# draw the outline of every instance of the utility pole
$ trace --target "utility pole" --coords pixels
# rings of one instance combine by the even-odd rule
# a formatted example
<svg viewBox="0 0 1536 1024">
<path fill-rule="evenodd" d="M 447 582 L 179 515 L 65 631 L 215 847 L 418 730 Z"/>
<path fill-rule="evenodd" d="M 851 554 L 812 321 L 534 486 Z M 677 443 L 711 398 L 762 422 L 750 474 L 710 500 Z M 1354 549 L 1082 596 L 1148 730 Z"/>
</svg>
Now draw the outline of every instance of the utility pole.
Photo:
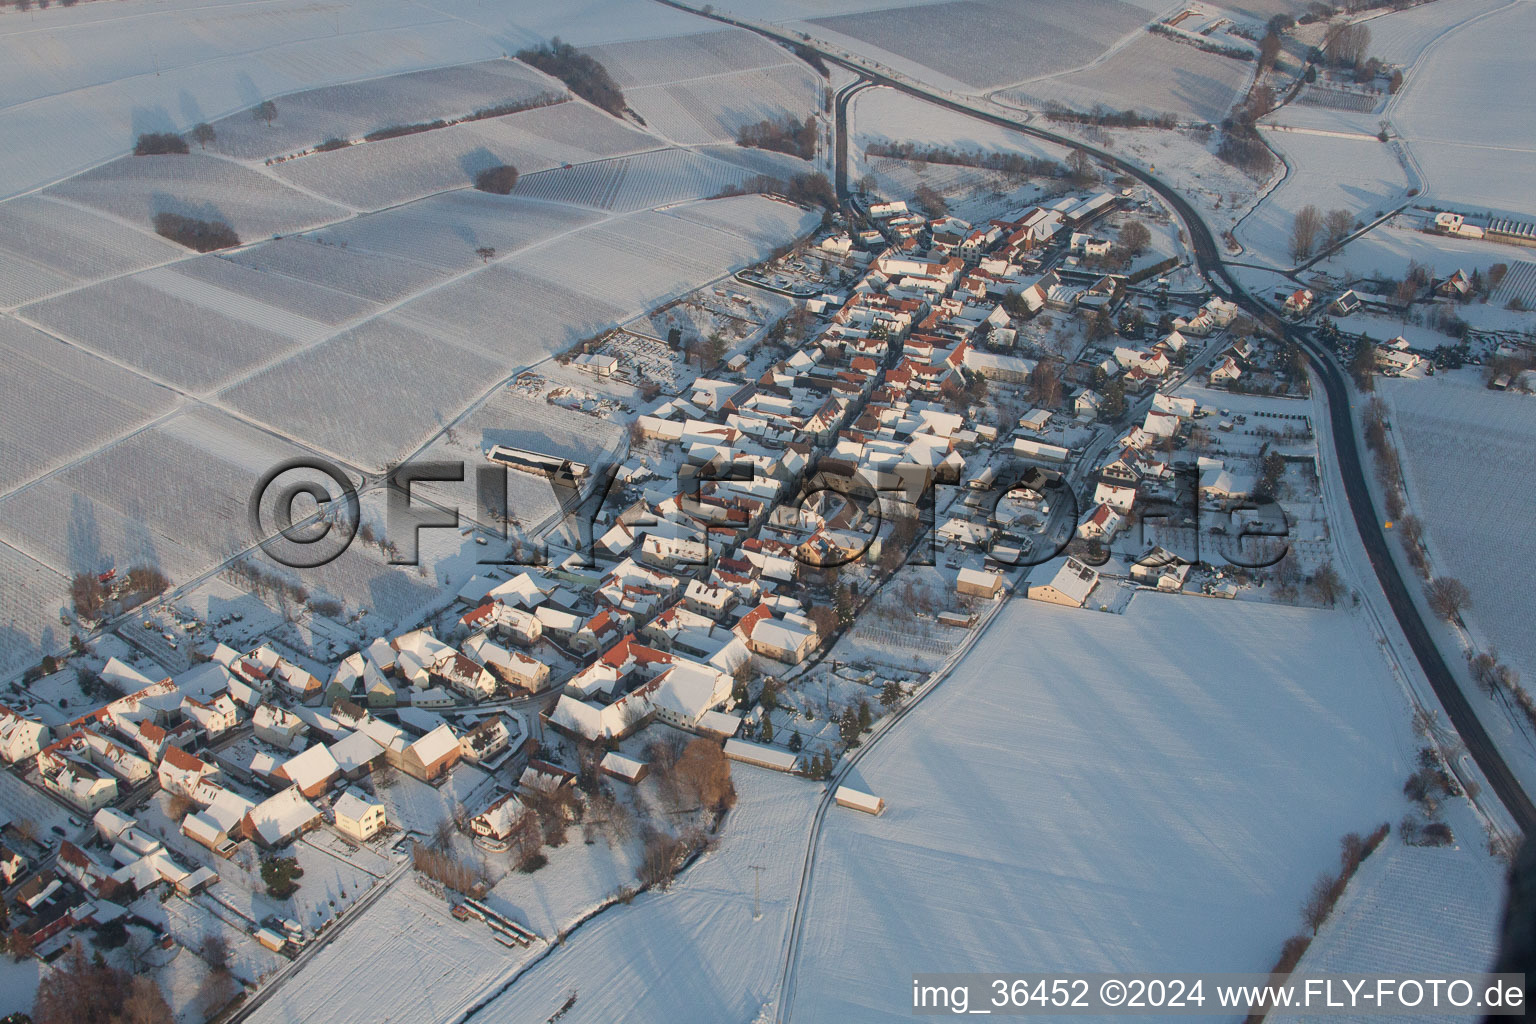
<svg viewBox="0 0 1536 1024">
<path fill-rule="evenodd" d="M 754 871 L 754 896 L 753 919 L 755 921 L 760 920 L 762 916 L 760 905 L 760 874 L 764 867 L 756 865 L 750 865 L 750 869 Z"/>
</svg>

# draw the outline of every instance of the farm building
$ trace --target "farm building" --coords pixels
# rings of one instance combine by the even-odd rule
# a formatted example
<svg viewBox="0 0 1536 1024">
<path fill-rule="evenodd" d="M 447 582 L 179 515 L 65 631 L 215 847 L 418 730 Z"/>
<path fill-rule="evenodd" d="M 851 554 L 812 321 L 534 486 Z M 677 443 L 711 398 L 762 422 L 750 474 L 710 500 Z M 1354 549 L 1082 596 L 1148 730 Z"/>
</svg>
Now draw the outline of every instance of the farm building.
<svg viewBox="0 0 1536 1024">
<path fill-rule="evenodd" d="M 779 771 L 789 772 L 796 770 L 797 758 L 793 753 L 770 746 L 737 739 L 727 739 L 724 744 L 724 754 L 729 759 Z"/>
<path fill-rule="evenodd" d="M 306 800 L 297 787 L 293 785 L 257 805 L 247 812 L 243 825 L 246 833 L 263 846 L 271 848 L 287 844 L 306 831 L 319 825 L 322 813 Z"/>
<path fill-rule="evenodd" d="M 400 766 L 406 773 L 424 782 L 433 782 L 453 767 L 462 755 L 458 738 L 447 725 L 438 726 L 405 749 Z"/>
<path fill-rule="evenodd" d="M 964 567 L 959 570 L 956 589 L 959 594 L 989 598 L 995 598 L 1000 591 L 1003 583 L 1001 574 Z"/>
<path fill-rule="evenodd" d="M 631 784 L 637 784 L 648 774 L 649 768 L 647 763 L 610 751 L 605 755 L 600 763 L 600 767 L 603 773 Z"/>
<path fill-rule="evenodd" d="M 844 783 L 838 787 L 835 793 L 835 799 L 838 805 L 858 810 L 875 815 L 881 814 L 885 808 L 883 798 L 858 789 Z"/>
</svg>

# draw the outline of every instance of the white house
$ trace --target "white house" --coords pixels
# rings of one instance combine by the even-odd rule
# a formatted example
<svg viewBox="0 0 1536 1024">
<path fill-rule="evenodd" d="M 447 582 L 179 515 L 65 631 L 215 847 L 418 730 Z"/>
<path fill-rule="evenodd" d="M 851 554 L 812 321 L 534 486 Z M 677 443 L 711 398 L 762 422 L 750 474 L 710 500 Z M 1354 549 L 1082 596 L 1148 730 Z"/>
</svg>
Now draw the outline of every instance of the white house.
<svg viewBox="0 0 1536 1024">
<path fill-rule="evenodd" d="M 386 811 L 383 803 L 349 788 L 334 804 L 333 811 L 336 828 L 344 835 L 359 843 L 366 842 L 381 831 L 386 823 Z"/>
<path fill-rule="evenodd" d="M 47 742 L 50 736 L 50 731 L 47 726 L 27 718 L 7 707 L 0 706 L 0 756 L 9 764 L 35 756 Z"/>
</svg>

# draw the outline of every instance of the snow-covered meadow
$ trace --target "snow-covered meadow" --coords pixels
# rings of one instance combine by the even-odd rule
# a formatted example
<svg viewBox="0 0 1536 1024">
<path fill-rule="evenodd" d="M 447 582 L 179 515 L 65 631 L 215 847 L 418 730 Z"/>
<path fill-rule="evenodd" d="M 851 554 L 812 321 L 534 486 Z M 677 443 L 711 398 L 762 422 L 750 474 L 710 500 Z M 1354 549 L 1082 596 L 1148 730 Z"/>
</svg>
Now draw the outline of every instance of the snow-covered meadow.
<svg viewBox="0 0 1536 1024">
<path fill-rule="evenodd" d="M 643 118 L 648 127 L 668 139 L 686 145 L 734 141 L 741 126 L 766 119 L 804 118 L 817 109 L 818 78 L 808 65 L 793 57 L 787 50 L 745 30 L 729 29 L 692 36 L 612 44 L 591 48 L 589 54 L 601 62 L 623 89 L 627 104 Z"/>
<path fill-rule="evenodd" d="M 1407 807 L 1399 792 L 1416 750 L 1407 704 L 1361 618 L 1351 614 L 1143 593 L 1119 616 L 1016 601 L 930 700 L 858 764 L 857 775 L 888 804 L 881 818 L 835 809 L 826 822 L 798 961 L 794 1019 L 861 1022 L 903 1013 L 911 972 L 999 969 L 1265 970 L 1299 922 L 1297 910 L 1316 874 L 1335 863 L 1339 836 L 1398 819 Z"/>
<path fill-rule="evenodd" d="M 1144 7 L 1121 0 L 1038 0 L 1025 6 L 982 0 L 960 0 L 956 2 L 901 7 L 812 19 L 810 29 L 877 60 L 890 53 L 977 89 L 994 88 L 1046 73 L 1063 71 L 1090 62 L 1126 35 L 1140 30 L 1150 16 Z"/>
<path fill-rule="evenodd" d="M 1235 233 L 1253 257 L 1285 268 L 1293 264 L 1290 242 L 1294 216 L 1303 206 L 1312 205 L 1325 214 L 1334 209 L 1345 209 L 1359 222 L 1368 222 L 1404 200 L 1409 182 L 1392 148 L 1370 137 L 1347 137 L 1299 132 L 1267 131 L 1265 140 L 1282 154 L 1290 168 L 1285 178 L 1243 221 Z"/>
<path fill-rule="evenodd" d="M 500 164 L 511 164 L 525 176 L 539 171 L 658 148 L 663 143 L 654 136 L 639 131 L 582 102 L 575 100 L 516 113 L 310 155 L 275 166 L 272 171 L 289 182 L 360 210 L 379 209 L 445 190 L 469 187 L 478 172 Z"/>
<path fill-rule="evenodd" d="M 1218 123 L 1244 95 L 1254 71 L 1254 63 L 1205 51 L 1159 34 L 1144 33 L 1088 67 L 1050 77 L 1034 78 L 1000 95 L 1002 100 L 1042 109 L 1053 104 L 1090 112 L 1097 104 L 1113 110 L 1133 110 L 1145 115 L 1172 114 L 1181 119 Z"/>
</svg>

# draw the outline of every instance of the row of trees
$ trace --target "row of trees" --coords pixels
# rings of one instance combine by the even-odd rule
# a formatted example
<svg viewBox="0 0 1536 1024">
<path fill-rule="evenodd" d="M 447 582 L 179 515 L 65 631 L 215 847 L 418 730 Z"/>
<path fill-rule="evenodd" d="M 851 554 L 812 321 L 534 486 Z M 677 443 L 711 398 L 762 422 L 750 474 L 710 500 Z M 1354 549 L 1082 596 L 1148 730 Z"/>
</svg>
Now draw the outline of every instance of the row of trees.
<svg viewBox="0 0 1536 1024">
<path fill-rule="evenodd" d="M 1355 217 L 1345 209 L 1335 209 L 1324 214 L 1316 206 L 1309 204 L 1302 207 L 1294 216 L 1291 237 L 1291 256 L 1298 263 L 1318 251 L 1324 251 L 1336 245 L 1349 235 L 1356 227 Z"/>
<path fill-rule="evenodd" d="M 221 220 L 199 218 L 163 211 L 154 215 L 153 225 L 156 232 L 166 238 L 198 252 L 208 252 L 238 246 L 240 239 L 232 226 Z"/>
</svg>

